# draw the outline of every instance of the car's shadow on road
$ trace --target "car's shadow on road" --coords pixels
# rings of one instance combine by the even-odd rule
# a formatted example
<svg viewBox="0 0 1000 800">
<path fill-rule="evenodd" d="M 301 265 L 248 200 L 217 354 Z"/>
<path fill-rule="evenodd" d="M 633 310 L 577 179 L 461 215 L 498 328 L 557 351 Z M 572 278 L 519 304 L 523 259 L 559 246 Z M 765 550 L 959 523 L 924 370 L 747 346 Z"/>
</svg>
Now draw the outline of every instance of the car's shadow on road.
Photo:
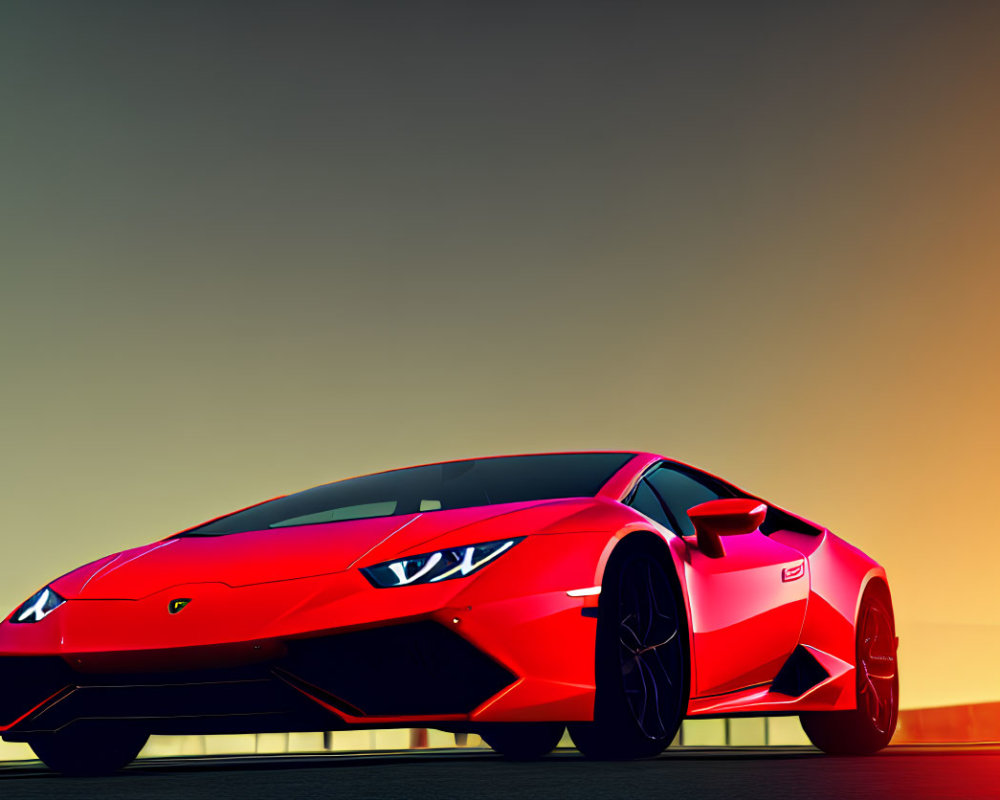
<svg viewBox="0 0 1000 800">
<path fill-rule="evenodd" d="M 543 764 L 557 770 L 560 766 L 601 765 L 611 766 L 627 763 L 653 763 L 663 761 L 756 761 L 825 758 L 823 754 L 812 748 L 762 748 L 677 748 L 666 751 L 656 758 L 638 762 L 588 761 L 575 750 L 565 749 L 535 761 L 516 761 L 484 750 L 468 751 L 432 750 L 367 753 L 261 754 L 256 755 L 158 757 L 139 760 L 120 773 L 123 777 L 136 774 L 195 772 L 307 769 L 340 769 L 405 766 L 414 767 L 453 764 L 471 765 L 475 763 L 526 767 Z M 38 761 L 0 764 L 0 780 L 58 777 Z"/>
</svg>

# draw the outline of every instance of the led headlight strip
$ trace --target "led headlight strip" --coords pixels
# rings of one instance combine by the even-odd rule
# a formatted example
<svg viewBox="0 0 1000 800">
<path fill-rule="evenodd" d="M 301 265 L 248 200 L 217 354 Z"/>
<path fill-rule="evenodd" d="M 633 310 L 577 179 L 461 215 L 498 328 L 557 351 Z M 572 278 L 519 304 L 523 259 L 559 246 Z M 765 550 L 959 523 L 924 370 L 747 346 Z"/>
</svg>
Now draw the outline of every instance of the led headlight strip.
<svg viewBox="0 0 1000 800">
<path fill-rule="evenodd" d="M 524 537 L 517 537 L 437 551 L 381 563 L 361 570 L 371 583 L 378 588 L 387 588 L 410 585 L 432 583 L 464 577 L 477 571 L 522 541 Z"/>
</svg>

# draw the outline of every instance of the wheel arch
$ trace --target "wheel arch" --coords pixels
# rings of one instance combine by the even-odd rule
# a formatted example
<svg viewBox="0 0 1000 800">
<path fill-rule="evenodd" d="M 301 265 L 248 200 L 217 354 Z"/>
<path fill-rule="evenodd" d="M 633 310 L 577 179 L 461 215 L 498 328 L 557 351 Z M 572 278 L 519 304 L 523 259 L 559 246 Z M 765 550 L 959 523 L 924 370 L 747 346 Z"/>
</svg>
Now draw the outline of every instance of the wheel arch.
<svg viewBox="0 0 1000 800">
<path fill-rule="evenodd" d="M 694 644 L 692 636 L 692 611 L 686 586 L 683 555 L 685 546 L 682 540 L 675 536 L 668 537 L 647 527 L 637 527 L 623 531 L 610 542 L 602 555 L 599 578 L 599 583 L 603 585 L 605 572 L 614 559 L 621 557 L 633 549 L 641 549 L 656 555 L 661 561 L 674 590 L 680 599 L 684 610 L 683 617 L 680 621 L 683 626 L 687 660 L 687 687 L 686 694 L 689 703 L 692 688 L 695 684 L 697 668 L 694 657 Z"/>
<path fill-rule="evenodd" d="M 855 628 L 857 628 L 861 606 L 865 594 L 871 591 L 882 597 L 887 603 L 891 621 L 895 631 L 895 616 L 890 589 L 884 569 L 878 567 L 870 571 L 865 577 L 857 597 L 854 616 Z"/>
<path fill-rule="evenodd" d="M 636 528 L 622 531 L 608 543 L 601 557 L 597 577 L 599 583 L 603 584 L 604 575 L 613 559 L 618 558 L 633 548 L 644 549 L 658 556 L 663 562 L 674 588 L 683 599 L 687 618 L 684 623 L 690 628 L 690 610 L 683 578 L 684 574 L 681 550 L 684 545 L 676 546 L 680 542 L 676 538 L 670 539 L 648 528 Z"/>
</svg>

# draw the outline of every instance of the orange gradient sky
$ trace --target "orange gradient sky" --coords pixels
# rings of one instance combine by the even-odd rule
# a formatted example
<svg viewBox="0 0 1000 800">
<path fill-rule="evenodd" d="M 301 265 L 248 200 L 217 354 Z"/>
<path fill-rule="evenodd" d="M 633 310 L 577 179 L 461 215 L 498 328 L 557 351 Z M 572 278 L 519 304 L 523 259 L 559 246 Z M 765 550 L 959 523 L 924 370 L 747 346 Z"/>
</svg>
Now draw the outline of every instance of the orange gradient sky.
<svg viewBox="0 0 1000 800">
<path fill-rule="evenodd" d="M 418 462 L 495 453 L 594 448 L 647 448 L 699 465 L 833 529 L 886 565 L 898 612 L 903 707 L 1000 699 L 1000 526 L 993 514 L 1000 474 L 1000 331 L 996 313 L 1000 268 L 1000 5 L 915 2 L 704 5 L 682 11 L 664 4 L 293 4 L 7 4 L 0 13 L 0 365 L 1 605 L 11 608 L 52 577 L 108 552 L 151 540 L 258 499 L 349 475 Z"/>
</svg>

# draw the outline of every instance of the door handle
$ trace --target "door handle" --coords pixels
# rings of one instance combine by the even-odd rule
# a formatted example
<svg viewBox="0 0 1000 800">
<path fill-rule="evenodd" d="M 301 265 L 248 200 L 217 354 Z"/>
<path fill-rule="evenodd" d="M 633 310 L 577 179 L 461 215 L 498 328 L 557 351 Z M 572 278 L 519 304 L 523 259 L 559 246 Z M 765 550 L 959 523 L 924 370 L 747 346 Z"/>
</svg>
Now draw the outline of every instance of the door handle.
<svg viewBox="0 0 1000 800">
<path fill-rule="evenodd" d="M 784 568 L 782 571 L 782 581 L 785 582 L 796 580 L 804 576 L 805 572 L 805 561 L 800 561 L 799 563 L 793 566 Z"/>
</svg>

